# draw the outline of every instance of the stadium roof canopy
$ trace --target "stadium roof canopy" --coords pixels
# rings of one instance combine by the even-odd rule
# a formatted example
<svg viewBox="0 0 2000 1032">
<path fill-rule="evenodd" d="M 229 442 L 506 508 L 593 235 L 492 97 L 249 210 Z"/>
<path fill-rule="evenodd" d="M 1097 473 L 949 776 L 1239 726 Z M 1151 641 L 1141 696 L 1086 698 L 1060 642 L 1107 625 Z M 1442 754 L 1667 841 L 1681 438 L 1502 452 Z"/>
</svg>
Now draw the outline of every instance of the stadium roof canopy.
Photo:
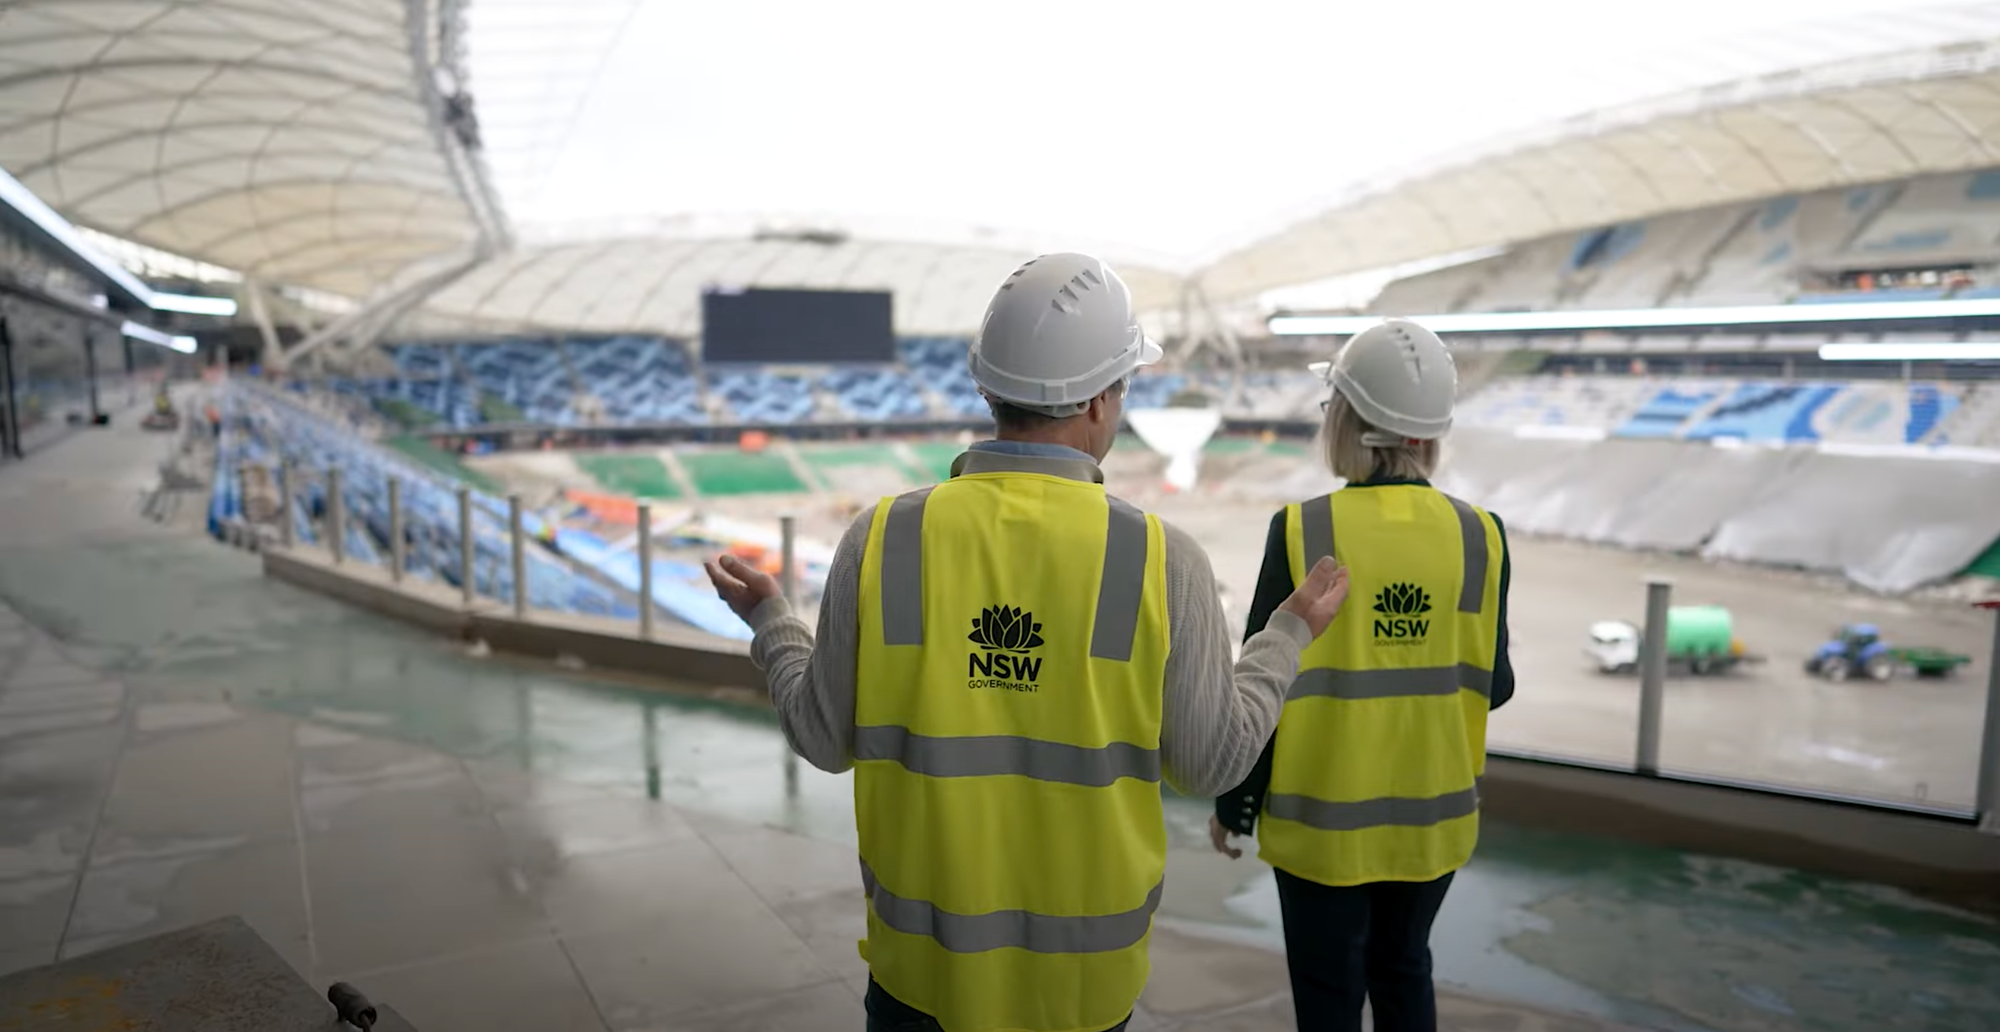
<svg viewBox="0 0 2000 1032">
<path fill-rule="evenodd" d="M 643 327 L 672 335 L 696 336 L 700 327 L 700 294 L 705 289 L 765 286 L 892 291 L 897 332 L 917 336 L 963 333 L 977 324 L 997 284 L 1038 251 L 1025 242 L 948 227 L 870 222 L 852 236 L 815 231 L 810 220 L 745 215 L 597 227 L 575 240 L 533 240 L 464 276 L 431 298 L 425 314 L 491 328 L 526 327 L 552 331 L 621 332 Z M 1144 310 L 1161 310 L 1179 303 L 1180 275 L 1134 262 L 1115 265 Z"/>
<path fill-rule="evenodd" d="M 469 251 L 503 224 L 443 118 L 453 0 L 8 0 L 0 5 L 0 164 L 73 223 L 279 283 L 363 296 L 413 265 Z"/>
<path fill-rule="evenodd" d="M 1880 23 L 1891 39 L 1903 33 L 1958 42 L 1759 75 L 1577 116 L 1357 184 L 1277 230 L 1229 251 L 1200 270 L 1204 286 L 1217 299 L 1240 299 L 1291 285 L 1677 212 L 1919 176 L 2000 167 L 2000 5 L 1989 4 Z"/>
<path fill-rule="evenodd" d="M 1364 5 L 1246 0 L 1226 17 L 1169 17 L 1142 0 L 1022 0 L 977 19 L 939 19 L 931 0 L 744 0 L 710 5 L 575 0 L 0 0 L 0 164 L 75 223 L 265 280 L 360 298 L 446 282 L 423 314 L 493 328 L 692 332 L 701 286 L 807 285 L 895 289 L 903 333 L 962 332 L 976 324 L 992 285 L 1033 252 L 1090 249 L 1113 260 L 1149 309 L 1176 305 L 1180 276 L 1200 272 L 1210 297 L 1228 301 L 1331 276 L 1701 205 L 2000 162 L 2000 81 L 1983 40 L 2000 39 L 2000 5 L 1913 7 L 1909 0 L 1682 0 L 1670 6 L 1535 0 Z M 1410 156 L 1499 132 L 1501 142 L 1412 166 Z M 449 266 L 517 236 L 515 246 L 453 282 Z M 480 104 L 473 132 L 461 86 Z"/>
</svg>

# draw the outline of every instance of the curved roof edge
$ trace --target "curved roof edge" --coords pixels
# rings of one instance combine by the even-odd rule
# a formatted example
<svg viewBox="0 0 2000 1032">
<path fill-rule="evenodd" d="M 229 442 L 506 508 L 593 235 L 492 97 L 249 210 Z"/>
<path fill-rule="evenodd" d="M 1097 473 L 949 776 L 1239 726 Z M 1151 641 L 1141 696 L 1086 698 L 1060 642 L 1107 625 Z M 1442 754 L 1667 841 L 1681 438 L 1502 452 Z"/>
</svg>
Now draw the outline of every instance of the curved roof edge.
<svg viewBox="0 0 2000 1032">
<path fill-rule="evenodd" d="M 1561 233 L 1731 203 L 2000 165 L 2000 40 L 1982 40 L 1853 60 L 1724 83 L 1585 114 L 1434 158 L 1404 171 L 1357 185 L 1238 246 L 1194 273 L 1218 301 L 1239 301 L 1266 291 L 1466 250 L 1519 243 Z"/>
<path fill-rule="evenodd" d="M 535 242 L 532 236 L 438 291 L 403 326 L 452 324 L 515 328 L 520 332 L 645 333 L 692 337 L 700 331 L 700 293 L 710 286 L 883 290 L 895 292 L 896 331 L 905 335 L 954 335 L 975 331 L 994 290 L 1022 263 L 1047 249 L 856 236 L 814 236 L 815 230 L 764 219 L 765 235 L 722 225 L 730 220 L 684 221 L 664 232 L 644 228 L 645 235 Z M 1160 311 L 1178 306 L 1183 279 L 1179 273 L 1106 257 L 1131 287 L 1139 311 Z M 697 235 L 725 228 L 739 230 L 725 235 Z"/>
</svg>

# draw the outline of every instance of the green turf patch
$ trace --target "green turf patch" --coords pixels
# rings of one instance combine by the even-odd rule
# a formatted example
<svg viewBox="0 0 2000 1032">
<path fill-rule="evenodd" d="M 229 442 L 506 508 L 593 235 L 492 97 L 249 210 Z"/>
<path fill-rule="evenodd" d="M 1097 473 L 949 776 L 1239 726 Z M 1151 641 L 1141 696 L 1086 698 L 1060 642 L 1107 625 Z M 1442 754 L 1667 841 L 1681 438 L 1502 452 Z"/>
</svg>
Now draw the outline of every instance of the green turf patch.
<svg viewBox="0 0 2000 1032">
<path fill-rule="evenodd" d="M 408 435 L 385 439 L 380 443 L 421 466 L 485 491 L 496 494 L 505 494 L 505 486 L 493 478 L 463 465 L 457 457 L 419 436 Z"/>
<path fill-rule="evenodd" d="M 1210 439 L 1204 447 L 1205 453 L 1221 455 L 1233 455 L 1250 453 L 1261 450 L 1265 447 L 1262 442 L 1255 438 L 1218 436 Z"/>
<path fill-rule="evenodd" d="M 481 395 L 479 402 L 479 413 L 482 420 L 489 423 L 523 423 L 527 421 L 525 414 L 518 408 L 497 397 L 490 395 Z"/>
<path fill-rule="evenodd" d="M 912 471 L 939 483 L 950 477 L 952 463 L 966 450 L 954 442 L 930 441 L 910 443 L 909 448 L 922 468 Z"/>
<path fill-rule="evenodd" d="M 678 498 L 683 493 L 661 460 L 652 454 L 577 454 L 575 458 L 576 464 L 606 490 L 636 498 Z"/>
<path fill-rule="evenodd" d="M 372 403 L 376 411 L 402 428 L 413 429 L 431 426 L 443 422 L 442 418 L 437 414 L 401 399 L 393 398 L 377 398 Z"/>
<path fill-rule="evenodd" d="M 679 459 L 700 494 L 715 496 L 769 493 L 799 493 L 808 490 L 785 457 L 770 453 L 751 453 L 732 451 L 680 452 Z"/>
<path fill-rule="evenodd" d="M 802 445 L 799 449 L 801 457 L 807 464 L 816 468 L 831 468 L 878 465 L 902 468 L 893 447 L 888 445 L 858 445 L 817 448 Z"/>
<path fill-rule="evenodd" d="M 1966 575 L 1976 575 L 2000 580 L 2000 541 L 1996 541 L 1962 573 Z"/>
</svg>

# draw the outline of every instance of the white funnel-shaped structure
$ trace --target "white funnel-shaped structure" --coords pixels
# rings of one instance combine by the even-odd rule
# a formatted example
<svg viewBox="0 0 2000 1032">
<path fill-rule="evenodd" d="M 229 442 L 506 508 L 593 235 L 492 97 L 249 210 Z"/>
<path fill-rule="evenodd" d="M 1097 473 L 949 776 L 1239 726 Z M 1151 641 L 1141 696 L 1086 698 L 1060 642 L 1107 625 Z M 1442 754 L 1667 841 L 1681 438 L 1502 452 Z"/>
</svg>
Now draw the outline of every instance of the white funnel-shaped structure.
<svg viewBox="0 0 2000 1032">
<path fill-rule="evenodd" d="M 1212 437 L 1221 424 L 1222 412 L 1215 408 L 1165 407 L 1129 410 L 1124 415 L 1136 433 L 1149 447 L 1169 460 L 1165 476 L 1166 483 L 1177 491 L 1191 490 L 1196 483 L 1200 455 L 1204 446 Z"/>
</svg>

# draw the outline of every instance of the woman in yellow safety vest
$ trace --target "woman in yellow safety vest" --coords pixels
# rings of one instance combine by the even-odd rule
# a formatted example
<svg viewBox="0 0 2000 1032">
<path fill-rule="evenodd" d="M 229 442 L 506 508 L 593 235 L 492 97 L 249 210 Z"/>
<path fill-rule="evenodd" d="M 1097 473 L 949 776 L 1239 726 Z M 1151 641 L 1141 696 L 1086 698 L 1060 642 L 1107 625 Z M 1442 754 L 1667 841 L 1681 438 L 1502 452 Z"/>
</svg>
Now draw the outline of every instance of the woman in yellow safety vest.
<svg viewBox="0 0 2000 1032">
<path fill-rule="evenodd" d="M 1487 714 L 1513 695 L 1505 606 L 1510 571 L 1502 524 L 1491 513 L 1435 490 L 1428 483 L 1451 419 L 1457 379 L 1449 352 L 1435 334 L 1411 322 L 1391 319 L 1354 336 L 1332 362 L 1313 366 L 1330 387 L 1321 434 L 1327 465 L 1347 483 L 1341 490 L 1287 507 L 1273 518 L 1248 625 L 1254 633 L 1320 556 L 1332 555 L 1347 567 L 1355 600 L 1305 652 L 1272 740 L 1247 782 L 1219 799 L 1209 828 L 1215 849 L 1235 858 L 1228 834 L 1258 834 L 1262 858 L 1276 869 L 1298 1028 L 1359 1032 L 1364 1000 L 1371 1002 L 1376 1032 L 1430 1032 L 1437 1027 L 1428 934 L 1452 878 L 1475 849 Z"/>
</svg>

